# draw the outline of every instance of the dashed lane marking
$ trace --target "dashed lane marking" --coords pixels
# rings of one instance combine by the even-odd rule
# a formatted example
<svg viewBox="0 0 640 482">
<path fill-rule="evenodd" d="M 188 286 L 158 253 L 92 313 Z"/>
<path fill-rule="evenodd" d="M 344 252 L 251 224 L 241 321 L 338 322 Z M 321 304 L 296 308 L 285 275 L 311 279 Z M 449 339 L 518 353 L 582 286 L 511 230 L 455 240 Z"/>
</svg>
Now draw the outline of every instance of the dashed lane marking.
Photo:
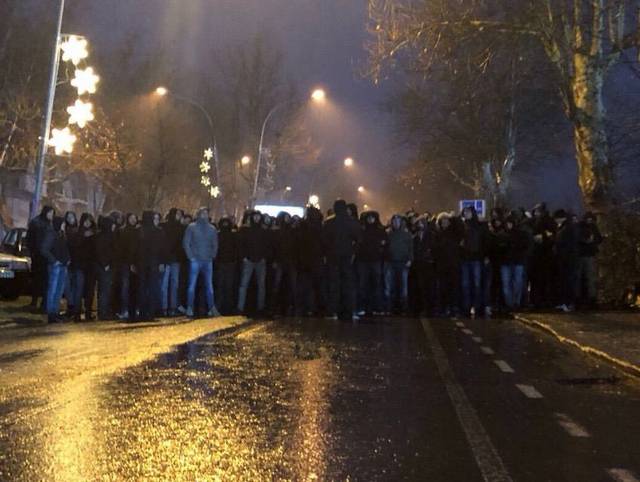
<svg viewBox="0 0 640 482">
<path fill-rule="evenodd" d="M 455 410 L 483 479 L 487 482 L 508 482 L 512 480 L 502 460 L 480 420 L 474 408 L 468 399 L 464 390 L 457 381 L 444 350 L 430 324 L 428 320 L 421 321 L 439 373 L 445 385 L 446 390 Z"/>
<path fill-rule="evenodd" d="M 494 363 L 499 367 L 502 372 L 507 373 L 515 373 L 514 369 L 505 361 L 503 360 L 494 360 Z"/>
<path fill-rule="evenodd" d="M 516 384 L 516 386 L 523 394 L 529 398 L 535 399 L 539 399 L 544 397 L 543 396 L 534 386 L 528 385 Z"/>
<path fill-rule="evenodd" d="M 555 416 L 558 423 L 567 433 L 573 437 L 584 438 L 590 437 L 589 432 L 582 426 L 573 420 L 567 415 L 562 413 L 555 413 Z"/>
<path fill-rule="evenodd" d="M 456 322 L 456 326 L 459 327 L 463 328 L 464 326 L 465 328 L 465 324 L 462 322 Z"/>
<path fill-rule="evenodd" d="M 462 332 L 468 335 L 473 335 L 473 334 L 472 330 L 466 329 L 466 328 L 461 330 Z"/>
<path fill-rule="evenodd" d="M 607 471 L 611 478 L 617 482 L 640 482 L 638 478 L 630 471 L 625 469 L 617 468 L 612 468 Z"/>
<path fill-rule="evenodd" d="M 489 347 L 485 346 L 481 346 L 480 348 L 483 353 L 487 355 L 493 355 L 496 353 Z"/>
<path fill-rule="evenodd" d="M 472 340 L 477 343 L 482 343 L 483 341 L 484 340 L 480 337 L 472 337 Z"/>
</svg>

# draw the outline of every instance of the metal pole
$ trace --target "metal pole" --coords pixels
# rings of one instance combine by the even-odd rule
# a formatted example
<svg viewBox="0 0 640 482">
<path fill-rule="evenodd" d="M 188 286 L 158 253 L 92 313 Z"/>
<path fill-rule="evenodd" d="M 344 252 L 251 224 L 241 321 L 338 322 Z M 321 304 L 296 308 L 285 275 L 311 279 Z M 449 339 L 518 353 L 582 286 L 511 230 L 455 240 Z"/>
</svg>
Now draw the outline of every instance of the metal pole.
<svg viewBox="0 0 640 482">
<path fill-rule="evenodd" d="M 47 152 L 48 142 L 52 119 L 58 73 L 60 58 L 60 44 L 65 4 L 65 0 L 60 0 L 56 35 L 51 67 L 45 114 L 37 156 L 35 187 L 30 207 L 29 220 L 37 215 L 41 199 L 44 179 L 44 171 Z"/>
</svg>

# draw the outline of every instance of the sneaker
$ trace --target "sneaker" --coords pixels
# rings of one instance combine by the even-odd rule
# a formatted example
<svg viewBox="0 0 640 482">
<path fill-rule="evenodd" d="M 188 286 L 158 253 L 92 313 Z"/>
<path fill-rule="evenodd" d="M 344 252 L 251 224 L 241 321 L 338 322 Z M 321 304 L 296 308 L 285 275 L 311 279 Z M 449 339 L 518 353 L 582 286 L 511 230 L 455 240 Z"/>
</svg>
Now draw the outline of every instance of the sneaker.
<svg viewBox="0 0 640 482">
<path fill-rule="evenodd" d="M 220 317 L 221 315 L 217 309 L 218 308 L 214 307 L 210 309 L 207 314 L 208 317 Z"/>
<path fill-rule="evenodd" d="M 129 316 L 128 310 L 125 310 L 124 312 L 116 314 L 116 317 L 121 320 L 128 320 Z"/>
<path fill-rule="evenodd" d="M 190 318 L 194 317 L 194 314 L 193 309 L 189 308 L 187 308 L 185 313 L 187 317 L 191 317 Z"/>
<path fill-rule="evenodd" d="M 177 311 L 179 313 L 182 315 L 184 315 L 188 312 L 187 311 L 184 306 L 178 306 Z"/>
<path fill-rule="evenodd" d="M 353 314 L 351 318 L 352 323 L 353 322 L 356 322 L 360 320 L 360 318 L 357 314 Z"/>
<path fill-rule="evenodd" d="M 492 308 L 490 306 L 486 306 L 484 310 L 484 316 L 487 318 L 491 318 L 493 314 L 492 312 Z"/>
<path fill-rule="evenodd" d="M 327 320 L 338 320 L 338 315 L 336 314 L 326 315 L 325 318 Z"/>
<path fill-rule="evenodd" d="M 357 316 L 361 317 L 365 316 L 366 313 L 365 310 L 359 310 L 361 311 L 357 311 L 356 314 Z"/>
</svg>

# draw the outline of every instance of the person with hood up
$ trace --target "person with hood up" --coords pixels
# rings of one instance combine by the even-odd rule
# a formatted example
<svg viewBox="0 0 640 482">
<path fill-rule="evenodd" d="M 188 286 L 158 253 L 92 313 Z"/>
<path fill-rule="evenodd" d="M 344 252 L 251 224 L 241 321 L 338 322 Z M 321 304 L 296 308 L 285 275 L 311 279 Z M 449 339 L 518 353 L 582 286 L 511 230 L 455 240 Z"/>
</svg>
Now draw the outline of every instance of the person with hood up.
<svg viewBox="0 0 640 482">
<path fill-rule="evenodd" d="M 235 310 L 236 305 L 235 300 L 235 289 L 237 281 L 238 260 L 239 252 L 238 234 L 234 229 L 232 219 L 228 217 L 224 217 L 219 220 L 218 227 L 219 247 L 215 263 L 214 278 L 214 285 L 216 297 L 216 305 L 224 315 L 231 315 Z"/>
<path fill-rule="evenodd" d="M 161 217 L 159 213 L 148 210 L 143 212 L 142 219 L 142 224 L 138 232 L 138 244 L 136 249 L 137 257 L 137 265 L 136 269 L 138 278 L 137 301 L 137 316 L 143 320 L 153 319 L 159 310 L 160 302 L 160 289 L 161 277 L 164 270 L 164 261 L 166 257 L 166 240 L 164 231 L 160 228 Z"/>
<path fill-rule="evenodd" d="M 70 256 L 66 238 L 63 228 L 64 222 L 64 218 L 60 217 L 53 217 L 52 229 L 45 232 L 41 247 L 41 255 L 46 260 L 48 267 L 47 299 L 46 303 L 47 311 L 48 323 L 55 323 L 63 320 L 59 315 L 61 297 L 65 286 L 67 270 L 70 262 Z"/>
<path fill-rule="evenodd" d="M 462 300 L 463 312 L 465 316 L 470 316 L 472 307 L 476 317 L 480 314 L 483 307 L 483 263 L 489 263 L 489 259 L 485 257 L 485 250 L 486 236 L 485 229 L 479 220 L 476 210 L 472 207 L 465 207 L 461 214 L 462 225 L 460 246 L 461 250 L 461 278 Z"/>
<path fill-rule="evenodd" d="M 71 317 L 75 310 L 73 304 L 77 298 L 76 294 L 77 288 L 77 268 L 74 266 L 73 259 L 70 259 L 70 263 L 67 269 L 66 284 L 65 282 L 64 295 L 67 305 L 66 315 Z M 75 212 L 71 211 L 66 211 L 64 218 L 64 223 L 63 228 L 64 230 L 68 248 L 71 254 L 71 247 L 77 237 L 79 228 L 77 218 Z"/>
<path fill-rule="evenodd" d="M 214 301 L 213 276 L 213 260 L 217 257 L 218 247 L 218 233 L 216 229 L 209 221 L 209 210 L 205 206 L 198 210 L 195 222 L 187 227 L 182 244 L 190 265 L 189 274 L 189 281 L 187 291 L 187 316 L 193 317 L 196 286 L 199 277 L 202 276 L 206 295 L 207 307 L 207 316 L 212 317 L 220 316 Z"/>
<path fill-rule="evenodd" d="M 406 226 L 405 221 L 401 215 L 396 214 L 391 217 L 390 228 L 388 233 L 387 256 L 387 262 L 385 268 L 385 298 L 387 302 L 387 312 L 398 312 L 404 314 L 408 313 L 408 281 L 409 271 L 414 260 L 413 239 Z"/>
<path fill-rule="evenodd" d="M 298 239 L 299 243 L 297 267 L 299 275 L 300 294 L 298 302 L 298 306 L 303 314 L 310 315 L 314 313 L 318 314 L 324 309 L 326 297 L 324 290 L 322 231 L 323 216 L 321 211 L 313 206 L 308 206 L 305 217 L 301 223 Z"/>
<path fill-rule="evenodd" d="M 42 309 L 46 311 L 46 299 L 48 274 L 47 269 L 48 265 L 47 261 L 41 254 L 42 243 L 47 232 L 52 229 L 52 222 L 55 215 L 55 210 L 52 206 L 44 205 L 40 214 L 32 219 L 28 224 L 27 237 L 26 241 L 31 257 L 31 262 L 32 296 L 31 307 L 36 308 L 38 303 L 38 298 L 42 298 Z"/>
<path fill-rule="evenodd" d="M 574 310 L 575 306 L 577 279 L 579 256 L 579 234 L 578 225 L 572 221 L 572 215 L 561 209 L 554 212 L 553 218 L 556 223 L 557 229 L 555 237 L 554 249 L 556 264 L 556 276 L 557 286 L 556 290 L 558 301 L 557 309 L 564 312 L 570 312 Z"/>
<path fill-rule="evenodd" d="M 357 263 L 359 286 L 359 316 L 363 316 L 367 313 L 372 314 L 378 314 L 384 311 L 382 304 L 382 281 L 384 256 L 387 243 L 387 234 L 380 221 L 379 213 L 375 211 L 367 211 L 362 214 L 364 227 L 362 231 L 361 241 L 358 247 Z"/>
<path fill-rule="evenodd" d="M 107 320 L 111 318 L 111 300 L 113 277 L 115 262 L 114 248 L 115 246 L 115 235 L 114 233 L 116 226 L 111 216 L 100 216 L 98 219 L 98 232 L 95 237 L 95 271 L 97 279 L 98 307 L 98 320 Z"/>
<path fill-rule="evenodd" d="M 166 250 L 165 268 L 163 273 L 161 285 L 161 299 L 162 311 L 164 316 L 176 316 L 179 304 L 180 268 L 184 250 L 183 251 L 182 243 L 186 229 L 182 226 L 181 221 L 183 214 L 182 210 L 175 208 L 171 208 L 167 216 L 166 221 L 162 227 L 165 233 L 167 245 Z"/>
<path fill-rule="evenodd" d="M 270 299 L 272 306 L 272 311 L 275 315 L 279 310 L 284 315 L 292 315 L 295 311 L 296 307 L 297 271 L 296 267 L 297 253 L 297 241 L 296 237 L 297 231 L 293 226 L 292 218 L 289 213 L 282 212 L 277 215 L 276 222 L 277 228 L 272 232 L 274 253 L 273 268 L 274 273 Z M 286 288 L 283 288 L 286 282 Z"/>
<path fill-rule="evenodd" d="M 80 321 L 84 300 L 85 321 L 90 321 L 94 319 L 92 314 L 95 291 L 96 278 L 94 265 L 96 252 L 95 247 L 96 226 L 93 216 L 86 212 L 81 215 L 78 232 L 70 245 L 72 263 L 77 267 L 77 286 L 76 299 L 73 304 L 75 310 L 74 315 L 75 321 Z"/>
<path fill-rule="evenodd" d="M 257 290 L 257 303 L 256 308 L 259 314 L 264 312 L 266 299 L 266 281 L 267 259 L 270 254 L 270 232 L 262 227 L 263 216 L 257 211 L 245 213 L 245 221 L 238 234 L 239 248 L 239 253 L 241 264 L 237 311 L 244 314 L 247 293 L 252 276 L 255 272 Z"/>
<path fill-rule="evenodd" d="M 533 208 L 533 218 L 531 222 L 533 241 L 532 254 L 529 271 L 529 278 L 531 286 L 531 302 L 535 308 L 548 308 L 552 306 L 552 293 L 555 289 L 554 282 L 554 239 L 557 228 L 544 203 L 540 203 Z"/>
<path fill-rule="evenodd" d="M 511 215 L 504 220 L 504 229 L 497 234 L 497 243 L 499 247 L 499 258 L 503 298 L 506 306 L 509 311 L 517 310 L 521 305 L 524 290 L 525 272 L 525 268 L 530 245 L 527 233 L 517 224 L 517 220 Z"/>
<path fill-rule="evenodd" d="M 579 225 L 579 257 L 577 275 L 577 293 L 579 298 L 585 300 L 594 309 L 597 305 L 597 269 L 596 258 L 598 254 L 600 245 L 604 239 L 598 227 L 595 214 L 587 211 Z M 584 293 L 585 296 L 580 296 Z"/>
<path fill-rule="evenodd" d="M 128 320 L 131 312 L 136 311 L 131 309 L 131 292 L 132 280 L 136 272 L 137 254 L 139 236 L 138 219 L 137 215 L 133 213 L 127 213 L 125 217 L 125 225 L 118 233 L 116 243 L 117 247 L 116 251 L 118 268 L 118 274 L 120 278 L 120 310 L 117 316 L 119 319 Z"/>
<path fill-rule="evenodd" d="M 460 252 L 459 248 L 460 236 L 458 229 L 449 213 L 443 212 L 438 215 L 436 225 L 436 230 L 434 240 L 434 252 L 437 281 L 437 289 L 438 311 L 441 316 L 454 318 L 458 316 L 459 308 Z"/>
<path fill-rule="evenodd" d="M 357 321 L 358 317 L 354 313 L 354 272 L 353 265 L 355 258 L 355 250 L 361 239 L 361 228 L 359 222 L 353 217 L 348 214 L 347 205 L 344 200 L 339 199 L 334 202 L 334 215 L 328 217 L 324 223 L 322 236 L 328 272 L 329 294 L 327 318 L 338 319 L 339 312 L 343 319 Z"/>
<path fill-rule="evenodd" d="M 415 220 L 414 226 L 415 230 L 414 239 L 414 266 L 416 282 L 415 284 L 417 297 L 416 312 L 418 314 L 422 313 L 428 316 L 433 315 L 436 309 L 436 286 L 437 282 L 435 268 L 435 233 L 432 225 L 429 220 L 431 216 L 423 215 Z"/>
</svg>

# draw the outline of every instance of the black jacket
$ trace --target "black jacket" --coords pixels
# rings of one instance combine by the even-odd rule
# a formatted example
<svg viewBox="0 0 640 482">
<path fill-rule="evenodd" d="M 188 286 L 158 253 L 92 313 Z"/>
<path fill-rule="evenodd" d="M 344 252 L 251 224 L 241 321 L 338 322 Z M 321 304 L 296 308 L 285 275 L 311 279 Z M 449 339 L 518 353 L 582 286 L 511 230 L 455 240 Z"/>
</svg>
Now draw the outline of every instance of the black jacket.
<svg viewBox="0 0 640 482">
<path fill-rule="evenodd" d="M 239 250 L 238 233 L 234 231 L 230 219 L 226 218 L 222 218 L 219 223 L 218 242 L 218 251 L 216 259 L 217 262 L 228 263 L 238 262 L 239 257 Z"/>
<path fill-rule="evenodd" d="M 460 261 L 460 251 L 459 244 L 461 239 L 459 232 L 453 224 L 446 229 L 439 228 L 434 237 L 434 249 L 436 268 L 439 272 L 448 272 L 452 270 L 458 270 Z"/>
<path fill-rule="evenodd" d="M 151 211 L 144 211 L 142 218 L 142 225 L 138 232 L 137 263 L 141 268 L 156 268 L 165 262 L 166 257 L 166 239 L 165 232 L 159 227 L 154 226 L 153 221 L 154 213 Z"/>
<path fill-rule="evenodd" d="M 44 206 L 40 214 L 31 220 L 28 225 L 26 244 L 31 254 L 34 259 L 34 261 L 42 256 L 41 253 L 42 243 L 47 233 L 53 229 L 52 224 L 47 219 L 47 214 L 53 210 L 53 208 L 49 206 Z"/>
<path fill-rule="evenodd" d="M 186 228 L 178 221 L 175 218 L 176 209 L 172 208 L 169 213 L 169 218 L 167 222 L 162 225 L 165 233 L 166 241 L 166 263 L 175 263 L 183 261 L 185 257 L 184 251 L 182 244 Z"/>
<path fill-rule="evenodd" d="M 568 219 L 557 231 L 555 239 L 555 243 L 554 247 L 557 258 L 560 263 L 575 261 L 579 255 L 579 230 L 578 226 Z"/>
<path fill-rule="evenodd" d="M 322 237 L 325 254 L 329 262 L 334 262 L 341 258 L 354 256 L 356 245 L 360 242 L 361 236 L 361 230 L 360 225 L 357 220 L 347 215 L 345 206 L 338 205 L 335 210 L 335 214 L 327 219 L 323 226 L 323 233 Z"/>
<path fill-rule="evenodd" d="M 117 232 L 116 238 L 117 250 L 117 259 L 118 263 L 129 266 L 137 264 L 137 254 L 140 232 L 138 227 L 127 224 Z"/>
<path fill-rule="evenodd" d="M 501 264 L 513 264 L 522 265 L 526 264 L 528 257 L 530 245 L 528 234 L 519 227 L 515 227 L 510 230 L 506 229 L 497 234 L 497 240 L 499 253 L 498 260 Z"/>
<path fill-rule="evenodd" d="M 364 228 L 361 233 L 361 241 L 358 247 L 358 260 L 362 262 L 382 262 L 384 258 L 385 248 L 388 241 L 386 232 L 382 225 L 379 223 L 377 213 L 373 213 L 376 218 L 376 222 L 372 224 L 367 224 L 366 221 L 367 213 L 362 213 L 365 217 L 365 223 Z"/>
<path fill-rule="evenodd" d="M 65 266 L 69 264 L 70 258 L 69 248 L 65 234 L 60 228 L 64 218 L 56 218 L 52 229 L 46 230 L 41 246 L 40 253 L 50 265 L 58 261 Z"/>
<path fill-rule="evenodd" d="M 266 260 L 270 255 L 270 241 L 271 237 L 270 232 L 264 229 L 258 224 L 254 223 L 251 218 L 249 226 L 243 226 L 238 233 L 239 241 L 239 252 L 241 259 L 247 259 L 252 262 L 258 262 L 262 260 Z"/>
<path fill-rule="evenodd" d="M 431 263 L 435 262 L 435 240 L 436 234 L 431 226 L 427 225 L 423 231 L 417 231 L 414 235 L 414 259 L 416 262 Z"/>
<path fill-rule="evenodd" d="M 89 229 L 84 227 L 85 221 L 88 217 L 86 213 L 81 216 L 78 231 L 70 242 L 72 264 L 75 268 L 83 270 L 92 270 L 96 254 L 95 240 L 96 232 L 96 228 L 94 223 Z"/>
<path fill-rule="evenodd" d="M 599 230 L 598 226 L 594 223 L 590 224 L 584 221 L 579 224 L 579 257 L 593 257 L 597 255 L 599 251 L 599 247 L 603 240 L 604 239 Z"/>
<path fill-rule="evenodd" d="M 114 222 L 111 217 L 101 216 L 98 220 L 98 225 L 99 231 L 95 237 L 95 261 L 98 267 L 102 269 L 111 268 L 116 260 L 115 251 L 116 246 L 115 241 L 115 236 L 113 230 Z"/>
<path fill-rule="evenodd" d="M 487 232 L 487 228 L 474 217 L 473 219 L 463 222 L 461 231 L 462 237 L 460 246 L 462 259 L 466 261 L 477 261 L 482 260 L 485 256 L 485 247 Z"/>
</svg>

